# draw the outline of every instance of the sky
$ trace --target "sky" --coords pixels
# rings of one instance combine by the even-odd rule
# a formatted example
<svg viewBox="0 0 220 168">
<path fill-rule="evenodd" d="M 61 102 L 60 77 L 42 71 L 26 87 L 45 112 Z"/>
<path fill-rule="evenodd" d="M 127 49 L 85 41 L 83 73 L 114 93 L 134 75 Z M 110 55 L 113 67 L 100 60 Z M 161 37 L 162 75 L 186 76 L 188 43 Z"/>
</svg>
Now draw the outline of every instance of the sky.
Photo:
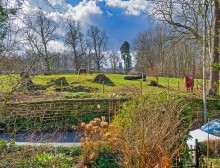
<svg viewBox="0 0 220 168">
<path fill-rule="evenodd" d="M 90 25 L 94 25 L 98 26 L 102 30 L 106 31 L 109 37 L 109 50 L 114 50 L 118 51 L 123 42 L 124 41 L 128 41 L 132 45 L 134 39 L 137 34 L 138 33 L 145 30 L 148 26 L 154 23 L 153 18 L 151 18 L 142 12 L 146 12 L 149 8 L 147 2 L 144 0 L 80 0 L 20 0 L 22 4 L 23 11 L 27 14 L 32 14 L 37 11 L 39 7 L 47 13 L 47 16 L 53 20 L 58 22 L 64 18 L 70 18 L 81 21 L 82 26 L 85 33 L 88 29 Z"/>
</svg>

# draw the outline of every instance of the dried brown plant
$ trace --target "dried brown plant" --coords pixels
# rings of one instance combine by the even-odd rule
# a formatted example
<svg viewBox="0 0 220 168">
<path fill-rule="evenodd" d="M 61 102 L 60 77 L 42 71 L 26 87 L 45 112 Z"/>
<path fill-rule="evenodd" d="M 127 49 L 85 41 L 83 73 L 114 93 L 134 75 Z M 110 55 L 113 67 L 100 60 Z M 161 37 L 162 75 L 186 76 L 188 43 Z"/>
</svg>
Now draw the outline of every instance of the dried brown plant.
<svg viewBox="0 0 220 168">
<path fill-rule="evenodd" d="M 151 96 L 139 97 L 135 98 L 134 100 L 127 104 L 122 113 L 114 122 L 114 127 L 110 131 L 114 140 L 110 139 L 110 143 L 114 148 L 114 150 L 120 150 L 123 154 L 124 157 L 121 160 L 126 168 L 171 168 L 173 165 L 173 158 L 179 155 L 179 154 L 185 147 L 185 140 L 188 128 L 188 124 L 184 115 L 183 114 L 185 110 L 185 105 L 180 103 L 181 101 L 173 97 L 157 95 L 149 95 Z"/>
<path fill-rule="evenodd" d="M 102 119 L 96 118 L 87 124 L 83 122 L 81 124 L 81 128 L 83 129 L 85 137 L 81 139 L 82 143 L 82 151 L 83 159 L 81 164 L 78 165 L 84 165 L 83 166 L 87 165 L 88 166 L 92 164 L 92 161 L 96 160 L 98 156 L 98 152 L 101 151 L 101 147 L 106 144 L 109 137 L 111 137 L 111 135 L 108 130 L 109 130 L 109 126 L 108 122 L 105 121 L 105 117 L 100 118 Z"/>
</svg>

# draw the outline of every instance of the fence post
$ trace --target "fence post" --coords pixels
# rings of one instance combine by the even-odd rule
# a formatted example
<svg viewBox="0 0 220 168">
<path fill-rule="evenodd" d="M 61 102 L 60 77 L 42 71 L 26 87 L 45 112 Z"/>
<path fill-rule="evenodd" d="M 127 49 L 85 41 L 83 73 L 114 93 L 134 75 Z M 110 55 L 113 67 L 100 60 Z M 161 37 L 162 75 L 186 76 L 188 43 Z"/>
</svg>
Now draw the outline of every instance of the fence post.
<svg viewBox="0 0 220 168">
<path fill-rule="evenodd" d="M 156 80 L 158 85 L 159 85 L 159 76 L 156 76 Z M 158 86 L 157 85 L 157 87 L 158 87 Z"/>
<path fill-rule="evenodd" d="M 195 156 L 196 164 L 196 168 L 200 167 L 199 166 L 199 155 L 198 150 L 199 152 L 198 147 L 198 139 L 195 139 L 195 145 L 196 149 Z"/>
<path fill-rule="evenodd" d="M 210 168 L 212 168 L 212 162 L 210 162 Z"/>
<path fill-rule="evenodd" d="M 61 93 L 63 90 L 63 81 L 61 79 Z"/>
<path fill-rule="evenodd" d="M 104 80 L 103 82 L 103 95 L 104 93 Z"/>
<path fill-rule="evenodd" d="M 108 113 L 109 117 L 109 123 L 110 125 L 111 117 L 111 108 L 109 104 L 109 115 Z"/>
<path fill-rule="evenodd" d="M 180 91 L 180 82 L 178 80 L 178 95 Z"/>
<path fill-rule="evenodd" d="M 207 168 L 209 165 L 209 134 L 208 134 L 207 147 Z M 208 131 L 209 129 L 209 123 L 210 119 L 208 117 Z"/>
<path fill-rule="evenodd" d="M 142 88 L 143 90 L 142 81 L 140 81 L 140 91 L 142 96 L 143 91 Z"/>
</svg>

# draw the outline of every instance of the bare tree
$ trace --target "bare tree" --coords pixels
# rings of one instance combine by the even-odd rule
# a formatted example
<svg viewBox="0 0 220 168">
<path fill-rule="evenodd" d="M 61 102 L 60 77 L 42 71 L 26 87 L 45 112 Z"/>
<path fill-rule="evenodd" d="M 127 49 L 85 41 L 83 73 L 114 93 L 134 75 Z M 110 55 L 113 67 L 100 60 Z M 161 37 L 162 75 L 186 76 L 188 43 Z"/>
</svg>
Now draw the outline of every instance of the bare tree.
<svg viewBox="0 0 220 168">
<path fill-rule="evenodd" d="M 134 41 L 134 48 L 136 52 L 136 56 L 137 67 L 139 71 L 143 71 L 146 73 L 156 76 L 171 76 L 180 77 L 184 75 L 188 75 L 190 74 L 194 76 L 195 72 L 196 66 L 201 67 L 200 59 L 197 62 L 196 56 L 200 54 L 197 53 L 197 44 L 183 38 L 176 37 L 177 35 L 174 31 L 163 24 L 152 26 L 143 31 L 138 34 Z"/>
<path fill-rule="evenodd" d="M 203 44 L 202 31 L 202 19 L 203 15 L 202 11 L 203 5 L 203 0 L 195 0 L 191 1 L 181 0 L 168 0 L 164 1 L 155 1 L 154 5 L 156 6 L 152 14 L 157 17 L 158 20 L 165 22 L 171 25 L 179 33 L 187 38 L 192 39 L 196 39 L 201 45 Z M 219 63 L 219 54 L 217 50 L 218 47 L 219 35 L 217 28 L 219 25 L 219 13 L 220 13 L 218 0 L 212 0 L 208 2 L 209 6 L 207 17 L 206 19 L 208 22 L 210 30 L 209 31 L 209 42 L 208 40 L 211 61 L 210 64 Z M 219 78 L 219 73 L 212 68 L 210 68 L 210 84 L 208 94 L 216 94 L 217 89 L 217 85 Z M 214 5 L 214 10 L 213 8 Z"/>
<path fill-rule="evenodd" d="M 213 20 L 212 35 L 212 40 L 211 42 L 212 44 L 210 57 L 211 61 L 211 65 L 216 64 L 214 63 L 219 63 L 219 53 L 218 49 L 219 45 L 219 30 L 220 22 L 219 24 L 220 16 L 220 11 L 219 2 L 218 0 L 214 0 L 214 16 Z M 215 95 L 217 93 L 217 89 L 219 84 L 219 72 L 213 69 L 213 67 L 211 67 L 210 70 L 210 83 L 208 93 L 210 95 Z"/>
<path fill-rule="evenodd" d="M 105 31 L 103 31 L 99 28 L 96 26 L 91 26 L 89 30 L 88 29 L 87 34 L 89 38 L 88 42 L 91 47 L 92 47 L 93 57 L 94 62 L 97 70 L 99 71 L 101 70 L 101 66 L 105 58 L 104 52 L 107 50 L 108 38 L 108 37 Z"/>
<path fill-rule="evenodd" d="M 119 54 L 115 51 L 111 51 L 109 54 L 109 59 L 111 67 L 113 71 L 113 73 L 116 73 L 116 71 L 118 67 L 117 67 L 120 60 Z"/>
<path fill-rule="evenodd" d="M 136 58 L 139 71 L 144 69 L 145 73 L 146 72 L 153 69 L 155 61 L 155 55 L 153 49 L 154 40 L 152 36 L 153 33 L 151 28 L 143 32 L 141 32 L 139 33 L 134 41 L 134 48 L 137 52 Z"/>
<path fill-rule="evenodd" d="M 79 70 L 82 65 L 83 61 L 83 57 L 85 56 L 85 51 L 86 53 L 84 42 L 83 35 L 81 31 L 81 26 L 79 21 L 71 20 L 67 20 L 67 33 L 65 39 L 65 43 L 70 46 L 73 51 L 73 59 L 74 63 L 73 63 L 76 73 Z"/>
<path fill-rule="evenodd" d="M 46 17 L 42 11 L 40 11 L 37 16 L 36 19 L 32 18 L 29 18 L 27 21 L 27 25 L 26 38 L 29 43 L 30 46 L 33 51 L 34 52 L 35 52 L 37 56 L 43 59 L 45 65 L 45 69 L 48 73 L 49 72 L 51 71 L 50 60 L 52 56 L 51 54 L 50 56 L 49 43 L 56 38 L 54 34 L 56 29 L 57 29 L 58 25 L 51 20 Z"/>
</svg>

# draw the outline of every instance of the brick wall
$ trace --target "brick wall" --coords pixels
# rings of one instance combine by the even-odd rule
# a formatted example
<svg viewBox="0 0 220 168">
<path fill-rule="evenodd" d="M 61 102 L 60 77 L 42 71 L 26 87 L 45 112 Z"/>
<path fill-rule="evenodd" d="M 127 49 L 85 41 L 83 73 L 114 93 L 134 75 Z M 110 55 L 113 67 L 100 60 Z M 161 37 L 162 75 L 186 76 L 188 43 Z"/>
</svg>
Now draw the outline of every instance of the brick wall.
<svg viewBox="0 0 220 168">
<path fill-rule="evenodd" d="M 77 118 L 83 115 L 94 113 L 107 113 L 111 115 L 111 116 L 119 112 L 120 110 L 120 106 L 121 106 L 123 102 L 128 101 L 125 99 L 99 99 L 101 100 L 93 99 L 82 99 L 80 100 L 62 100 L 48 101 L 34 102 L 12 103 L 8 103 L 3 111 L 4 118 L 5 117 L 10 117 L 14 116 L 23 117 L 39 117 L 43 120 L 60 120 L 58 119 L 72 116 L 70 117 L 77 117 Z M 100 108 L 97 107 L 99 106 Z"/>
</svg>

